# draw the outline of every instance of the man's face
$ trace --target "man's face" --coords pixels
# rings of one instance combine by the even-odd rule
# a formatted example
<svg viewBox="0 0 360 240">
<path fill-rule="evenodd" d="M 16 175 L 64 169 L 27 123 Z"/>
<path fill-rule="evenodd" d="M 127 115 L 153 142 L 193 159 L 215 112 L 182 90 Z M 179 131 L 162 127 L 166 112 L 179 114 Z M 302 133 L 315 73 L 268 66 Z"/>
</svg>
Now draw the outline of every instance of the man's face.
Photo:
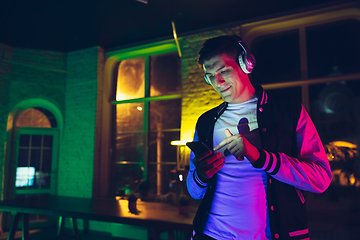
<svg viewBox="0 0 360 240">
<path fill-rule="evenodd" d="M 252 91 L 253 87 L 249 79 L 247 74 L 242 71 L 237 63 L 234 59 L 228 57 L 225 53 L 221 55 L 218 55 L 204 62 L 203 66 L 205 76 L 207 76 L 215 90 L 219 93 L 223 100 L 229 103 L 241 103 L 249 100 L 249 90 Z"/>
</svg>

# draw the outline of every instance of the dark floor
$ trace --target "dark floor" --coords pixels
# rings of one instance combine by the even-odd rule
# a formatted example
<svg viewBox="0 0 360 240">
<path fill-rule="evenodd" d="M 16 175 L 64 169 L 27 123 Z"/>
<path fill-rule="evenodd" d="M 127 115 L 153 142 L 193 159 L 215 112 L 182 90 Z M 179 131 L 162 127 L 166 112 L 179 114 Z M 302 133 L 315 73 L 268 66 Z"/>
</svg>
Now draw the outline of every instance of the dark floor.
<svg viewBox="0 0 360 240">
<path fill-rule="evenodd" d="M 54 228 L 48 228 L 50 229 L 38 230 L 32 230 L 30 234 L 30 240 L 59 240 L 61 239 L 57 237 L 57 230 Z M 113 237 L 107 234 L 97 233 L 92 232 L 85 234 L 81 232 L 80 233 L 80 240 L 128 240 L 128 239 L 116 237 Z M 66 233 L 62 240 L 76 240 L 74 235 L 70 233 Z M 15 239 L 17 240 L 21 240 L 22 234 L 19 230 L 16 234 Z M 1 233 L 0 238 L 0 240 L 7 239 L 7 233 Z"/>
<path fill-rule="evenodd" d="M 343 229 L 323 229 L 317 225 L 316 229 L 310 229 L 311 240 L 360 240 L 360 229 L 355 227 Z M 49 229 L 37 230 L 31 230 L 30 236 L 30 240 L 77 240 L 73 234 L 69 228 L 65 235 L 62 239 L 57 237 L 57 228 L 47 228 Z M 90 231 L 90 233 L 84 234 L 83 231 L 80 231 L 80 240 L 131 240 L 131 239 L 115 237 L 110 236 L 110 234 L 106 233 L 96 232 Z M 0 233 L 0 240 L 7 239 L 7 233 Z M 17 240 L 21 240 L 21 231 L 17 231 L 15 239 Z M 175 239 L 186 239 L 185 235 L 175 237 Z M 314 225 L 313 223 L 309 225 Z"/>
</svg>

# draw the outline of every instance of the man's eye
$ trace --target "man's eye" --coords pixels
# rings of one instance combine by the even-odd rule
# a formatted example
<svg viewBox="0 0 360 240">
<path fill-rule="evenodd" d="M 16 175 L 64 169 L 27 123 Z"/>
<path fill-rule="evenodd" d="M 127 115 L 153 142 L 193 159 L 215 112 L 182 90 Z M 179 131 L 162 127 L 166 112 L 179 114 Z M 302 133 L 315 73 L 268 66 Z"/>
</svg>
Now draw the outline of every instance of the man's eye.
<svg viewBox="0 0 360 240">
<path fill-rule="evenodd" d="M 228 74 L 232 71 L 230 69 L 226 69 L 220 72 L 222 73 L 220 74 L 224 75 Z"/>
</svg>

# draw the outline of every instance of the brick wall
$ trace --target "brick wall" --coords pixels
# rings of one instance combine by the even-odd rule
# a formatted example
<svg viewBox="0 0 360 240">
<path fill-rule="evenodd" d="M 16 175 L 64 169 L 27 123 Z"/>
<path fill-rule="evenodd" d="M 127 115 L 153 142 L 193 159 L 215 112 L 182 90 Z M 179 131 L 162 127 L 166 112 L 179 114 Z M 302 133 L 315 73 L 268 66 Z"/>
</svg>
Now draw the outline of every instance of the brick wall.
<svg viewBox="0 0 360 240">
<path fill-rule="evenodd" d="M 68 72 L 66 79 L 64 130 L 60 148 L 59 167 L 58 195 L 66 196 L 87 197 L 92 197 L 92 193 L 94 157 L 95 130 L 97 95 L 97 85 L 98 71 L 102 70 L 103 60 L 101 57 L 104 54 L 101 48 L 96 47 L 88 49 L 68 53 L 66 57 L 66 68 Z"/>
</svg>

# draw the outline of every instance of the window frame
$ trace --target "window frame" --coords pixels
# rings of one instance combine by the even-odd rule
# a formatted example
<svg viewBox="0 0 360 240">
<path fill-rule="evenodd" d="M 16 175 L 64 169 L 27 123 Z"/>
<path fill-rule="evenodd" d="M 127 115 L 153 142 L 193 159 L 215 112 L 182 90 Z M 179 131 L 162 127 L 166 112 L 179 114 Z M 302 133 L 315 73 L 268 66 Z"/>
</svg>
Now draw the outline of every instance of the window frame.
<svg viewBox="0 0 360 240">
<path fill-rule="evenodd" d="M 112 165 L 114 161 L 115 154 L 114 137 L 116 106 L 117 104 L 124 103 L 146 101 L 153 101 L 169 99 L 176 99 L 181 98 L 181 94 L 161 96 L 149 97 L 148 74 L 149 73 L 148 64 L 145 64 L 145 85 L 146 93 L 145 98 L 141 98 L 117 101 L 116 100 L 116 88 L 114 83 L 116 80 L 118 64 L 123 60 L 140 57 L 144 57 L 156 54 L 162 54 L 172 52 L 178 52 L 177 46 L 173 39 L 138 46 L 115 50 L 106 51 L 106 59 L 104 69 L 104 76 L 101 88 L 99 93 L 101 98 L 98 108 L 100 115 L 96 125 L 96 130 L 95 145 L 98 144 L 99 148 L 95 149 L 93 191 L 93 197 L 114 197 L 113 191 L 114 187 L 112 180 Z M 145 122 L 149 122 L 147 118 Z"/>
<path fill-rule="evenodd" d="M 351 20 L 355 20 L 360 22 L 360 9 L 348 4 L 343 5 L 319 10 L 295 14 L 286 16 L 242 25 L 244 40 L 250 45 L 257 37 L 265 35 L 289 31 L 290 30 L 298 29 L 299 33 L 299 40 L 301 79 L 293 81 L 281 82 L 262 85 L 265 90 L 283 89 L 297 87 L 301 87 L 301 96 L 303 105 L 309 114 L 312 112 L 310 108 L 311 100 L 310 95 L 311 87 L 315 85 L 334 83 L 351 82 L 355 83 L 360 81 L 360 70 L 354 73 L 344 73 L 343 75 L 308 78 L 308 64 L 307 60 L 308 56 L 306 29 L 310 27 Z M 352 141 L 357 142 L 357 150 L 359 150 L 359 135 L 350 136 L 346 132 L 333 139 L 329 138 L 330 142 L 326 143 L 326 140 L 322 139 L 324 146 L 335 141 L 345 141 L 349 140 L 352 145 Z M 321 124 L 327 124 L 337 118 L 330 114 L 329 121 L 320 118 L 318 119 L 312 117 L 312 120 L 315 125 L 324 126 Z M 340 178 L 339 169 L 341 169 L 340 173 L 343 173 L 343 169 L 339 168 L 333 169 L 332 165 L 333 176 Z M 333 185 L 337 189 L 352 186 L 350 185 Z M 354 164 L 352 171 L 359 171 Z M 345 174 L 351 174 L 351 171 L 345 172 Z M 354 174 L 348 176 L 355 177 Z M 310 205 L 315 203 L 310 201 Z M 319 135 L 321 133 L 318 128 Z M 348 177 L 348 182 L 351 179 Z M 330 162 L 330 164 L 335 162 Z"/>
<path fill-rule="evenodd" d="M 145 49 L 144 54 L 140 56 L 138 54 L 142 51 L 136 52 L 132 56 L 132 51 L 126 53 L 126 58 L 120 58 L 118 64 L 120 64 L 123 60 L 136 58 L 140 57 L 144 58 L 145 69 L 144 70 L 144 82 L 145 86 L 144 91 L 144 97 L 142 98 L 129 99 L 119 100 L 114 100 L 113 103 L 115 107 L 119 104 L 134 103 L 140 102 L 143 103 L 143 128 L 141 132 L 144 134 L 145 141 L 144 142 L 144 155 L 143 157 L 144 161 L 130 162 L 117 161 L 115 153 L 113 159 L 113 164 L 125 165 L 130 164 L 135 165 L 139 165 L 143 171 L 143 180 L 148 180 L 148 168 L 149 164 L 153 165 L 155 163 L 149 163 L 148 155 L 149 151 L 149 138 L 149 133 L 154 131 L 149 130 L 149 125 L 150 103 L 156 101 L 168 100 L 181 99 L 181 94 L 175 94 L 156 96 L 150 96 L 150 64 L 150 56 L 157 55 L 169 53 L 177 53 L 177 49 L 176 45 L 169 48 L 155 48 Z M 164 165 L 172 165 L 177 166 L 177 162 L 161 162 L 160 167 Z M 114 80 L 114 89 L 117 89 L 117 76 Z M 114 130 L 115 134 L 115 138 L 118 133 L 116 127 Z M 113 119 L 116 121 L 116 114 Z M 165 132 L 162 128 L 160 132 Z M 180 134 L 180 126 L 178 130 Z M 116 139 L 111 140 L 116 142 Z M 116 153 L 116 148 L 113 149 Z"/>
<path fill-rule="evenodd" d="M 265 90 L 277 89 L 293 87 L 301 87 L 302 102 L 306 110 L 310 113 L 309 90 L 309 86 L 313 84 L 317 84 L 329 82 L 333 82 L 357 80 L 360 79 L 360 73 L 348 74 L 336 77 L 325 77 L 310 79 L 308 77 L 308 71 L 306 39 L 306 28 L 310 26 L 314 26 L 329 23 L 350 19 L 354 19 L 360 21 L 360 10 L 357 8 L 350 8 L 345 3 L 342 8 L 338 6 L 320 10 L 315 10 L 266 20 L 245 24 L 241 26 L 245 42 L 247 42 L 250 48 L 252 42 L 258 37 L 265 35 L 289 31 L 298 29 L 299 33 L 301 79 L 295 81 L 291 81 L 279 83 L 266 84 L 262 85 Z"/>
<path fill-rule="evenodd" d="M 15 151 L 15 181 L 16 179 L 16 169 L 18 165 L 19 150 L 20 146 L 19 145 L 20 135 L 24 134 L 29 135 L 49 135 L 53 136 L 52 151 L 51 173 L 51 177 L 50 188 L 40 189 L 17 189 L 14 183 L 14 189 L 15 194 L 46 194 L 55 195 L 57 190 L 58 166 L 58 148 L 59 144 L 58 140 L 58 130 L 55 128 L 36 128 L 22 127 L 18 129 L 16 134 Z"/>
</svg>

